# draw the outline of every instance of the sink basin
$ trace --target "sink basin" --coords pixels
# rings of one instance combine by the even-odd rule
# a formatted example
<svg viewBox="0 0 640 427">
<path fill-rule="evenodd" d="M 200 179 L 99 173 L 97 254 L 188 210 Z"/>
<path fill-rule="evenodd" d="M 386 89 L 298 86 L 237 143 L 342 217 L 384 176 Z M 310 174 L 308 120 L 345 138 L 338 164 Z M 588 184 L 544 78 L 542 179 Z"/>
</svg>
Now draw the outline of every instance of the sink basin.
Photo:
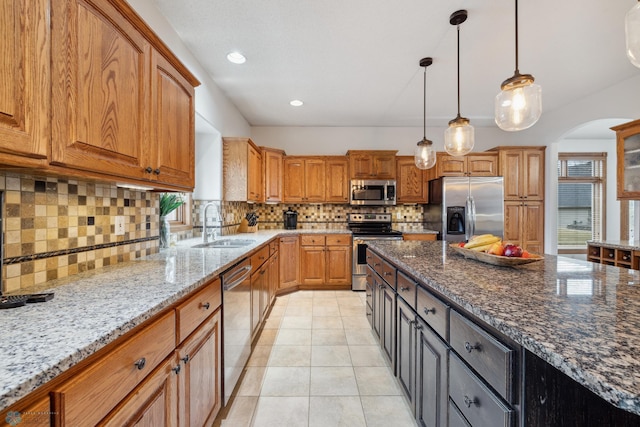
<svg viewBox="0 0 640 427">
<path fill-rule="evenodd" d="M 195 248 L 238 248 L 250 245 L 256 242 L 255 240 L 247 239 L 223 239 L 219 240 L 215 240 L 210 242 L 198 244 L 191 247 Z"/>
</svg>

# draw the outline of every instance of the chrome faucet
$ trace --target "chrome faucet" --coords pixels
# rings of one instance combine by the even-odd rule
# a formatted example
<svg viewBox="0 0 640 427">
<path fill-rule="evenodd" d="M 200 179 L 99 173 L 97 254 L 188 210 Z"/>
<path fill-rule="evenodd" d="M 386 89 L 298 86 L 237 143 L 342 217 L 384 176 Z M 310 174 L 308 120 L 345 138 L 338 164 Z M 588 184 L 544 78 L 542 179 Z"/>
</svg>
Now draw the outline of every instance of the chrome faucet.
<svg viewBox="0 0 640 427">
<path fill-rule="evenodd" d="M 208 208 L 211 207 L 215 208 L 216 205 L 212 202 L 208 202 L 203 208 L 203 224 L 202 239 L 203 243 L 208 243 L 209 239 L 209 233 L 210 233 L 207 227 L 207 216 Z M 215 233 L 212 229 L 211 232 L 213 235 L 213 239 L 211 240 L 215 240 Z"/>
</svg>

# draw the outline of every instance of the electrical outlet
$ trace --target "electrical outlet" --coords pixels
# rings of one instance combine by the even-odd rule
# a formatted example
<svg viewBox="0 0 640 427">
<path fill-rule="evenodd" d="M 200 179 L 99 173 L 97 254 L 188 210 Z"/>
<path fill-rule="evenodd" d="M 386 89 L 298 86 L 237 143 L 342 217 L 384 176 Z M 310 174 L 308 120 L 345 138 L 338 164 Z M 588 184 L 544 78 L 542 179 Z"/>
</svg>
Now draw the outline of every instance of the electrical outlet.
<svg viewBox="0 0 640 427">
<path fill-rule="evenodd" d="M 402 217 L 401 212 L 397 212 L 396 215 L 396 219 L 402 219 Z"/>
<path fill-rule="evenodd" d="M 116 216 L 115 219 L 115 234 L 116 236 L 120 236 L 125 234 L 125 217 L 123 216 Z"/>
</svg>

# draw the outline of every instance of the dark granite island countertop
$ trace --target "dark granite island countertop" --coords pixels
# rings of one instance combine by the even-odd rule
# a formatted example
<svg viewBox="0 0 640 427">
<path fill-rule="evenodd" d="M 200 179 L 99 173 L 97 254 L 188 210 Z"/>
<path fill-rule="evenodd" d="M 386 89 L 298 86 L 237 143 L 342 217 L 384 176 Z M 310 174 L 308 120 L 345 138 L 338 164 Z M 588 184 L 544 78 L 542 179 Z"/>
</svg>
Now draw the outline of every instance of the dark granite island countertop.
<svg viewBox="0 0 640 427">
<path fill-rule="evenodd" d="M 466 259 L 449 248 L 446 242 L 376 241 L 369 244 L 370 248 L 395 263 L 398 267 L 521 345 L 534 354 L 608 402 L 631 413 L 640 414 L 640 272 L 616 267 L 548 255 L 541 261 L 516 267 L 498 267 Z"/>
</svg>

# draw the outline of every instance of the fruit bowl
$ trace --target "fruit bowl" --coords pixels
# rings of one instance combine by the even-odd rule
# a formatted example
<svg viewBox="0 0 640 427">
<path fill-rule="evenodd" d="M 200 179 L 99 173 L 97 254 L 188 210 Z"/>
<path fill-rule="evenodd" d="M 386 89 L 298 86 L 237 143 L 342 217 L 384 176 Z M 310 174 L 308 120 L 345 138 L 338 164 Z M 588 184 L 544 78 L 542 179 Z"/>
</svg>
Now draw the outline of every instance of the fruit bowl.
<svg viewBox="0 0 640 427">
<path fill-rule="evenodd" d="M 544 259 L 542 256 L 530 253 L 528 258 L 518 257 L 510 257 L 493 255 L 483 252 L 467 249 L 460 247 L 456 244 L 452 244 L 448 246 L 466 258 L 477 260 L 489 264 L 499 266 L 514 266 L 526 264 L 538 261 Z"/>
</svg>

